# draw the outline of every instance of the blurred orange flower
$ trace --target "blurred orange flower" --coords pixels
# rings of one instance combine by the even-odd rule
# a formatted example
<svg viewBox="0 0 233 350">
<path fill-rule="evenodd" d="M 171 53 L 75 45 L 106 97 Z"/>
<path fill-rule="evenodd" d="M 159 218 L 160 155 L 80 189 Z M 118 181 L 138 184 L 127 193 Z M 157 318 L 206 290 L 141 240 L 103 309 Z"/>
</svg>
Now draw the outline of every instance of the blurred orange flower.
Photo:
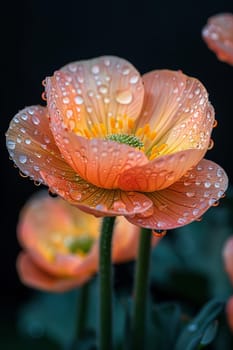
<svg viewBox="0 0 233 350">
<path fill-rule="evenodd" d="M 208 47 L 217 55 L 218 59 L 229 64 L 233 65 L 233 13 L 221 13 L 213 16 L 209 18 L 205 26 L 202 31 L 202 36 Z"/>
<path fill-rule="evenodd" d="M 98 248 L 101 220 L 89 214 L 84 213 L 60 198 L 51 198 L 46 191 L 41 191 L 30 199 L 23 208 L 20 214 L 17 229 L 18 240 L 24 249 L 19 255 L 17 262 L 17 267 L 21 281 L 30 286 L 40 289 L 60 292 L 81 285 L 90 279 L 98 271 Z M 125 262 L 135 258 L 137 253 L 139 238 L 139 227 L 131 224 L 122 217 L 118 217 L 116 223 L 113 238 L 112 261 L 115 263 Z M 159 238 L 153 238 L 152 244 L 155 245 L 159 240 Z"/>
<path fill-rule="evenodd" d="M 223 257 L 225 269 L 232 284 L 233 287 L 233 236 L 232 236 L 228 238 L 224 245 L 223 250 Z M 233 296 L 229 298 L 226 305 L 226 313 L 228 321 L 229 326 L 233 333 Z"/>
<path fill-rule="evenodd" d="M 165 230 L 185 225 L 197 219 L 222 196 L 227 187 L 228 179 L 223 169 L 213 162 L 202 159 L 211 143 L 210 138 L 214 122 L 214 110 L 209 101 L 207 91 L 201 82 L 178 71 L 162 70 L 153 71 L 142 76 L 137 71 L 130 63 L 123 59 L 111 56 L 104 56 L 94 59 L 71 63 L 58 70 L 44 81 L 47 107 L 37 106 L 28 107 L 19 112 L 12 120 L 6 135 L 9 154 L 23 173 L 36 181 L 46 184 L 51 190 L 82 210 L 97 216 L 125 216 L 127 220 L 139 226 L 160 230 Z"/>
</svg>

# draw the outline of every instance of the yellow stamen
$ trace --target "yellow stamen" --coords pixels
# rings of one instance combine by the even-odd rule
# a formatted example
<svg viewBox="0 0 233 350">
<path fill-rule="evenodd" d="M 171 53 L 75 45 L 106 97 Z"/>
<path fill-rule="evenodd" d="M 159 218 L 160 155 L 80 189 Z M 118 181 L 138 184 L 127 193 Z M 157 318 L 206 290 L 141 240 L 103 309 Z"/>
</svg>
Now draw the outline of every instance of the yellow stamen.
<svg viewBox="0 0 233 350">
<path fill-rule="evenodd" d="M 128 121 L 128 127 L 129 129 L 133 129 L 134 125 L 134 123 L 135 123 L 133 119 L 129 118 Z"/>
<path fill-rule="evenodd" d="M 106 136 L 107 132 L 107 130 L 104 124 L 102 123 L 100 123 L 100 128 L 104 136 Z"/>
<path fill-rule="evenodd" d="M 167 146 L 167 144 L 163 143 L 165 144 L 162 144 L 158 146 L 156 145 L 152 148 L 151 153 L 149 158 L 151 159 L 149 160 L 152 160 L 157 156 L 161 153 L 160 152 L 164 150 Z"/>
<path fill-rule="evenodd" d="M 88 131 L 90 130 L 84 129 L 83 130 L 84 133 L 87 138 L 91 138 L 91 133 Z"/>
<path fill-rule="evenodd" d="M 115 119 L 116 118 L 112 117 L 110 119 L 110 124 L 111 128 L 115 128 Z"/>
</svg>

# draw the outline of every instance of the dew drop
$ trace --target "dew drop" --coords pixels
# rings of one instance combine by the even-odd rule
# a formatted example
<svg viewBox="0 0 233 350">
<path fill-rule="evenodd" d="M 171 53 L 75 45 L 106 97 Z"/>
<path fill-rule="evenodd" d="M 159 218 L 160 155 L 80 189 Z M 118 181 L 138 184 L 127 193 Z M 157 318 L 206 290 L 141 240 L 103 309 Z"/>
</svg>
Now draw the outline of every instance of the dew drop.
<svg viewBox="0 0 233 350">
<path fill-rule="evenodd" d="M 69 104 L 70 100 L 68 97 L 64 97 L 62 101 L 63 101 L 64 104 Z"/>
<path fill-rule="evenodd" d="M 154 230 L 156 229 L 152 230 L 152 234 L 156 237 L 164 237 L 167 233 L 167 231 L 165 230 Z"/>
<path fill-rule="evenodd" d="M 191 198 L 195 196 L 195 193 L 193 192 L 186 192 L 186 196 L 189 198 Z"/>
<path fill-rule="evenodd" d="M 92 65 L 91 72 L 94 74 L 98 74 L 100 71 L 100 69 L 98 65 L 94 65 L 93 67 Z"/>
<path fill-rule="evenodd" d="M 82 195 L 79 191 L 75 190 L 71 190 L 70 193 L 71 198 L 74 200 L 80 201 L 82 199 Z"/>
<path fill-rule="evenodd" d="M 130 78 L 129 82 L 132 84 L 136 84 L 138 82 L 139 78 L 139 76 L 138 75 L 134 75 Z"/>
<path fill-rule="evenodd" d="M 186 223 L 186 219 L 182 218 L 179 218 L 177 221 L 178 224 L 183 225 Z"/>
<path fill-rule="evenodd" d="M 73 113 L 74 112 L 70 109 L 69 108 L 66 112 L 66 115 L 68 119 L 72 117 Z"/>
<path fill-rule="evenodd" d="M 25 155 L 19 155 L 19 161 L 21 164 L 25 164 L 27 161 L 27 156 Z"/>
<path fill-rule="evenodd" d="M 126 105 L 132 102 L 133 96 L 132 97 L 132 92 L 129 90 L 121 90 L 123 91 L 118 91 L 116 94 L 116 100 L 119 104 L 123 104 Z"/>
<path fill-rule="evenodd" d="M 33 115 L 32 117 L 32 121 L 34 125 L 39 125 L 40 124 L 40 120 L 37 116 Z"/>
<path fill-rule="evenodd" d="M 99 88 L 99 92 L 102 94 L 106 94 L 108 91 L 108 87 L 105 85 L 100 85 Z"/>
<path fill-rule="evenodd" d="M 84 101 L 82 97 L 78 95 L 78 96 L 75 97 L 74 100 L 77 105 L 81 105 Z"/>
<path fill-rule="evenodd" d="M 113 205 L 113 209 L 119 212 L 125 212 L 126 206 L 124 202 L 120 201 L 115 201 Z"/>
<path fill-rule="evenodd" d="M 205 188 L 210 188 L 211 186 L 211 182 L 207 181 L 204 183 Z"/>
<path fill-rule="evenodd" d="M 28 115 L 24 113 L 21 115 L 21 119 L 25 121 L 28 119 Z"/>
<path fill-rule="evenodd" d="M 7 140 L 7 145 L 8 149 L 13 150 L 15 149 L 16 143 L 12 140 Z"/>
</svg>

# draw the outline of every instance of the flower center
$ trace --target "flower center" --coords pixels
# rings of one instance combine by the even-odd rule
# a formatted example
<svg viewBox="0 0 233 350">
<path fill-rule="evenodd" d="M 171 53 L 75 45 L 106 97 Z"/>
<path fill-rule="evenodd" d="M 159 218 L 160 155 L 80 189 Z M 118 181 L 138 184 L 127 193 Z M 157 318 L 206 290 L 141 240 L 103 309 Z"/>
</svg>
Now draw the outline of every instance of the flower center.
<svg viewBox="0 0 233 350">
<path fill-rule="evenodd" d="M 64 233 L 66 232 L 53 232 L 47 239 L 40 242 L 39 248 L 44 257 L 49 261 L 53 261 L 56 255 L 59 254 L 66 255 L 71 253 L 72 254 L 77 255 L 82 257 L 89 253 L 95 241 L 95 237 L 91 236 L 86 233 L 78 234 L 79 235 Z"/>
<path fill-rule="evenodd" d="M 109 134 L 111 135 L 107 135 L 106 138 L 111 141 L 114 141 L 120 143 L 126 144 L 132 147 L 138 148 L 140 149 L 144 147 L 144 145 L 142 141 L 136 136 L 135 135 L 119 134 Z"/>
<path fill-rule="evenodd" d="M 74 237 L 69 241 L 67 245 L 70 252 L 76 254 L 83 255 L 87 254 L 90 250 L 94 242 L 94 239 L 87 234 L 83 234 L 77 237 Z"/>
</svg>

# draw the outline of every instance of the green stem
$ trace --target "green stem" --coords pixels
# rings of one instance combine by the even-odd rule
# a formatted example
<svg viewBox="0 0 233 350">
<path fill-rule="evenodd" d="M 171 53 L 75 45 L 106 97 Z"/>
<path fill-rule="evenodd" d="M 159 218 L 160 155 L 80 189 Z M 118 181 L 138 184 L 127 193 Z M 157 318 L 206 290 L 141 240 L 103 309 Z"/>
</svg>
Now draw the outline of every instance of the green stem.
<svg viewBox="0 0 233 350">
<path fill-rule="evenodd" d="M 100 239 L 99 256 L 99 290 L 100 294 L 99 317 L 99 350 L 112 350 L 112 269 L 111 252 L 112 240 L 115 217 L 105 217 L 103 220 Z"/>
<path fill-rule="evenodd" d="M 89 283 L 85 283 L 79 290 L 78 300 L 78 304 L 77 305 L 78 309 L 75 332 L 74 339 L 71 346 L 71 350 L 73 350 L 77 349 L 78 344 L 84 335 L 85 330 L 86 326 L 87 313 L 89 294 Z"/>
<path fill-rule="evenodd" d="M 140 235 L 140 238 L 138 256 L 136 264 L 136 268 L 134 286 L 134 303 L 133 308 L 132 331 L 132 350 L 140 350 L 145 348 L 145 327 L 147 304 L 147 298 L 149 279 L 149 265 L 150 261 L 151 239 L 152 235 L 151 230 L 142 228 Z"/>
<path fill-rule="evenodd" d="M 86 325 L 87 315 L 88 302 L 89 292 L 89 283 L 87 283 L 83 285 L 84 286 L 80 289 L 79 300 L 79 311 L 77 319 L 77 325 L 76 329 L 77 339 L 79 339 L 83 337 Z"/>
</svg>

